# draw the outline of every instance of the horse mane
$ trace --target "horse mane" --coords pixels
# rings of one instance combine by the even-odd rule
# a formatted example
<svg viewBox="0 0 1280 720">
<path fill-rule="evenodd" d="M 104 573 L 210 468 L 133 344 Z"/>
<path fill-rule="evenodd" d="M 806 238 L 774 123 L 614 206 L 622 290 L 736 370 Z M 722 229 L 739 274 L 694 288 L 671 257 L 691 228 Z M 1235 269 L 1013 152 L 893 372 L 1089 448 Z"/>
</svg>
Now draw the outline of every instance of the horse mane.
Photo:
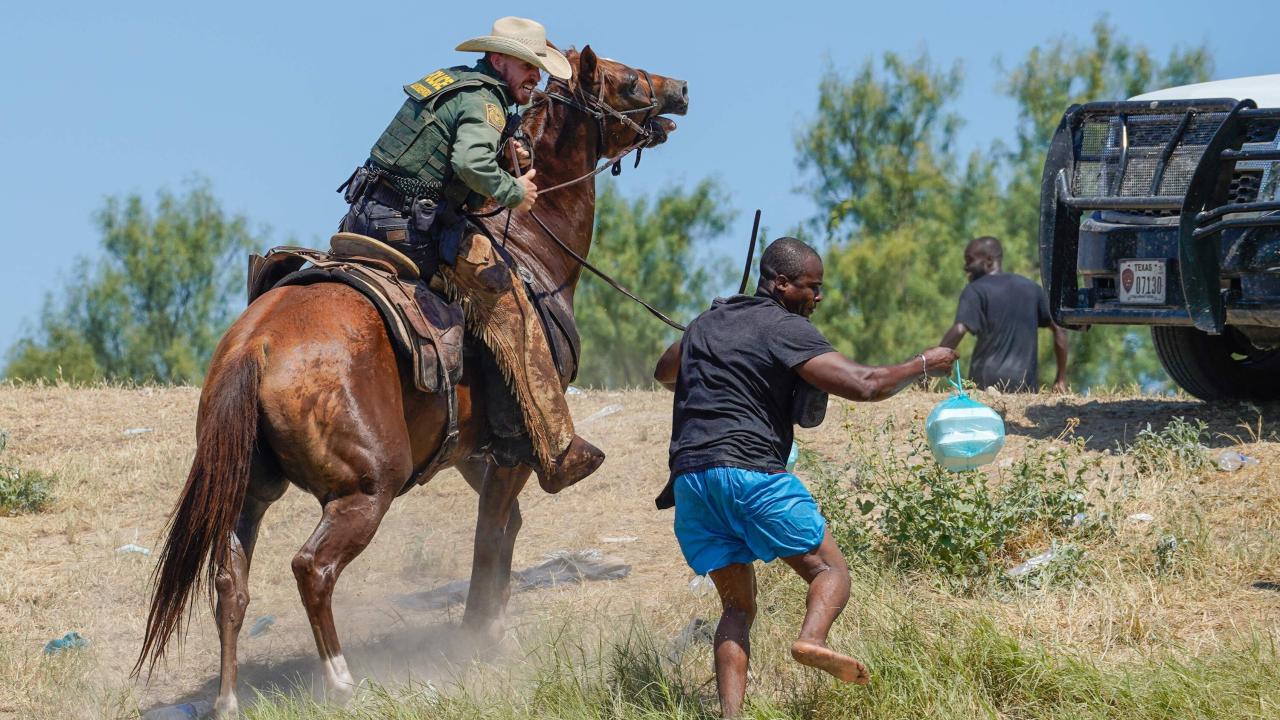
<svg viewBox="0 0 1280 720">
<path fill-rule="evenodd" d="M 530 105 L 523 114 L 521 126 L 526 135 L 535 146 L 540 142 L 545 132 L 551 104 L 550 99 L 542 92 L 538 92 Z"/>
<path fill-rule="evenodd" d="M 523 113 L 522 127 L 526 135 L 535 146 L 541 141 L 546 129 L 547 121 L 552 103 L 546 93 L 557 90 L 570 97 L 574 96 L 578 87 L 577 64 L 578 51 L 573 45 L 564 52 L 575 72 L 568 81 L 548 75 L 545 89 L 537 91 L 530 105 Z M 559 50 L 552 42 L 546 41 L 549 47 Z"/>
</svg>

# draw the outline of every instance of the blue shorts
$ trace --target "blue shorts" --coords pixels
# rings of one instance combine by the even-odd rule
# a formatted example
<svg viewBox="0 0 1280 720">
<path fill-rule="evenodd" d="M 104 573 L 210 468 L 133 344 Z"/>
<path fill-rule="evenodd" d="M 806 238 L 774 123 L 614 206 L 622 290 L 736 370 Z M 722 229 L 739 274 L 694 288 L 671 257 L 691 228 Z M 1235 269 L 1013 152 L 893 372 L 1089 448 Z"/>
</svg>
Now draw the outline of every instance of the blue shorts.
<svg viewBox="0 0 1280 720">
<path fill-rule="evenodd" d="M 799 479 L 789 473 L 772 474 L 730 467 L 714 467 L 677 476 L 674 483 L 675 505 L 674 531 L 687 563 L 699 575 L 737 563 L 750 563 L 757 559 L 768 562 L 778 557 L 787 557 L 817 550 L 823 539 L 827 524 L 811 495 Z"/>
</svg>

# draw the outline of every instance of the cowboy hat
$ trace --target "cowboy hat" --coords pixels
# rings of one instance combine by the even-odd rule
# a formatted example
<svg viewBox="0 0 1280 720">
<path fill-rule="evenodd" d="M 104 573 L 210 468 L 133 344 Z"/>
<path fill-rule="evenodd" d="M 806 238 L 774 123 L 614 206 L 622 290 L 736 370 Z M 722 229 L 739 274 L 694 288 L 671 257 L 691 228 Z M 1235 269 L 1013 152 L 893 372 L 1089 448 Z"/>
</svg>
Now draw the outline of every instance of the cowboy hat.
<svg viewBox="0 0 1280 720">
<path fill-rule="evenodd" d="M 570 79 L 573 70 L 565 56 L 547 43 L 544 26 L 532 20 L 509 16 L 495 20 L 490 35 L 473 38 L 458 45 L 455 50 L 462 51 L 495 52 L 511 56 L 529 63 L 562 80 Z"/>
</svg>

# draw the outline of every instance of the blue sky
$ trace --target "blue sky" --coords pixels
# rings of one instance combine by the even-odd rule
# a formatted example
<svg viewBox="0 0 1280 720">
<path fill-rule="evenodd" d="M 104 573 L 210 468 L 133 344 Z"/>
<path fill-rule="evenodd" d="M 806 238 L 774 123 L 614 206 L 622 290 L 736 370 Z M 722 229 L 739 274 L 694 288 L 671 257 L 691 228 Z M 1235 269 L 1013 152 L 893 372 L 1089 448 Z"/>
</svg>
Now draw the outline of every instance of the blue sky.
<svg viewBox="0 0 1280 720">
<path fill-rule="evenodd" d="M 966 152 L 1012 132 L 1014 105 L 999 94 L 999 61 L 1013 65 L 1032 47 L 1066 34 L 1085 39 L 1093 22 L 1106 12 L 1123 37 L 1144 44 L 1162 59 L 1175 47 L 1207 43 L 1216 61 L 1215 78 L 1280 72 L 1280 2 L 1233 5 L 1185 0 L 1104 2 L 1025 2 L 637 3 L 611 2 L 469 3 L 402 2 L 214 3 L 141 2 L 8 4 L 0 13 L 0 216 L 7 220 L 0 283 L 0 351 L 34 323 L 44 294 L 62 285 L 75 255 L 95 255 L 99 238 L 91 217 L 108 196 L 137 192 L 149 198 L 160 188 L 179 189 L 196 174 L 207 178 L 226 209 L 245 215 L 275 243 L 323 244 L 345 208 L 335 189 L 366 156 L 370 145 L 402 101 L 401 85 L 439 67 L 468 62 L 475 56 L 451 50 L 461 40 L 486 33 L 494 18 L 508 14 L 532 16 L 547 25 L 550 38 L 561 45 L 591 45 L 604 56 L 690 81 L 691 110 L 669 142 L 619 179 L 630 195 L 716 175 L 729 192 L 738 220 L 716 249 L 740 263 L 754 207 L 763 208 L 765 226 L 779 230 L 809 218 L 813 206 L 793 190 L 802 182 L 794 161 L 794 136 L 815 108 L 818 78 L 827 64 L 848 71 L 885 52 L 927 53 L 940 66 L 962 61 L 967 79 L 956 109 L 965 119 L 960 148 Z"/>
</svg>

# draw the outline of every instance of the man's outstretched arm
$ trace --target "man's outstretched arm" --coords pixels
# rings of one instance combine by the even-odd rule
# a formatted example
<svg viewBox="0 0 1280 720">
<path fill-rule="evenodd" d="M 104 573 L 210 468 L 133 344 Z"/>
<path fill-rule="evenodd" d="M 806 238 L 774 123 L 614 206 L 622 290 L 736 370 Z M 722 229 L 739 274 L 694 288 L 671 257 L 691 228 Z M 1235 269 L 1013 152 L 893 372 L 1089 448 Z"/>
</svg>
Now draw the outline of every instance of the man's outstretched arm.
<svg viewBox="0 0 1280 720">
<path fill-rule="evenodd" d="M 871 366 L 859 364 L 837 352 L 825 353 L 796 366 L 796 372 L 808 383 L 826 392 L 855 401 L 876 401 L 888 398 L 925 375 L 944 376 L 949 374 L 957 356 L 953 348 L 935 347 L 897 365 Z"/>
</svg>

